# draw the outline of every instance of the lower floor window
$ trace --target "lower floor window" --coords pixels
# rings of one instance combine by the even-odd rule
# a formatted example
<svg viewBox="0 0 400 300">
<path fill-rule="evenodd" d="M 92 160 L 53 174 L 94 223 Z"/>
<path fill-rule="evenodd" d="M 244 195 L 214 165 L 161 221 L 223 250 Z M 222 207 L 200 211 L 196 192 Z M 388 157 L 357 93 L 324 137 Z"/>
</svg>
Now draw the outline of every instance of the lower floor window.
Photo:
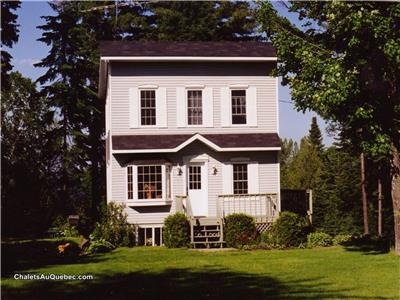
<svg viewBox="0 0 400 300">
<path fill-rule="evenodd" d="M 138 228 L 138 245 L 141 246 L 160 246 L 163 244 L 162 237 L 162 227 L 155 227 L 141 228 L 142 227 Z"/>
<path fill-rule="evenodd" d="M 159 200 L 164 198 L 171 199 L 172 188 L 171 177 L 172 169 L 170 164 L 164 165 L 131 165 L 127 166 L 127 200 Z"/>
<path fill-rule="evenodd" d="M 161 166 L 137 166 L 138 182 L 138 199 L 158 199 L 162 198 L 162 170 Z"/>
<path fill-rule="evenodd" d="M 233 188 L 234 194 L 247 194 L 248 192 L 248 175 L 247 164 L 233 164 Z"/>
</svg>

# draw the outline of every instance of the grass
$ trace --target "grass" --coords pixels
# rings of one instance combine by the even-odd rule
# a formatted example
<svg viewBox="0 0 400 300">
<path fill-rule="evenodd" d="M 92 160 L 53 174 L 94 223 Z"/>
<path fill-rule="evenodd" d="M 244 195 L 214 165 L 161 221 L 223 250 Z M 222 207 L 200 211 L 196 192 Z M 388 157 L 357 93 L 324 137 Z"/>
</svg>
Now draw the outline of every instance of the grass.
<svg viewBox="0 0 400 300">
<path fill-rule="evenodd" d="M 2 299 L 189 299 L 317 299 L 400 299 L 400 260 L 393 252 L 383 253 L 354 248 L 332 247 L 328 248 L 262 251 L 202 252 L 184 249 L 169 249 L 152 247 L 120 248 L 110 253 L 65 260 L 50 254 L 58 242 L 51 240 L 8 242 L 2 244 Z M 95 280 L 85 281 L 26 281 L 13 279 L 14 273 L 49 274 L 92 274 Z"/>
</svg>

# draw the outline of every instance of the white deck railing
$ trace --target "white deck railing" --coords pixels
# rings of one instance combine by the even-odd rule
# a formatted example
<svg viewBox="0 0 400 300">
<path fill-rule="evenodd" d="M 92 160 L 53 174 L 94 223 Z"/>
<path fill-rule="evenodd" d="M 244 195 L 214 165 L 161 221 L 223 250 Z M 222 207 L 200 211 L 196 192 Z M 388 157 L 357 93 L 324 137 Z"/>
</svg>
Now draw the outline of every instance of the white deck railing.
<svg viewBox="0 0 400 300">
<path fill-rule="evenodd" d="M 257 223 L 266 223 L 274 221 L 278 215 L 277 206 L 277 194 L 272 194 L 264 193 L 262 194 L 220 195 L 218 197 L 217 210 L 217 214 L 223 218 L 224 218 L 230 214 L 237 213 L 244 213 L 250 215 L 254 217 Z"/>
</svg>

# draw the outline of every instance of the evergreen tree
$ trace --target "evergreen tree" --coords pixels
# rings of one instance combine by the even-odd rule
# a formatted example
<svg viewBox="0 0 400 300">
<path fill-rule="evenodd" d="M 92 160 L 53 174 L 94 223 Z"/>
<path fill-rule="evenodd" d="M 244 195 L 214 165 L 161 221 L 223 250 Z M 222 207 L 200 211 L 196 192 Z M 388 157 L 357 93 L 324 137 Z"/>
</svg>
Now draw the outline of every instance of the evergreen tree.
<svg viewBox="0 0 400 300">
<path fill-rule="evenodd" d="M 308 138 L 311 144 L 312 145 L 316 148 L 318 153 L 322 154 L 324 146 L 322 142 L 323 139 L 322 136 L 320 129 L 317 122 L 317 118 L 316 117 L 312 117 L 311 128 L 310 127 Z"/>
<path fill-rule="evenodd" d="M 279 154 L 280 169 L 281 175 L 281 188 L 286 189 L 290 188 L 290 184 L 288 181 L 290 176 L 290 172 L 292 172 L 291 167 L 291 165 L 294 159 L 297 155 L 299 150 L 298 147 L 297 142 L 291 139 L 286 139 L 286 138 L 282 140 L 281 141 L 281 150 Z"/>
<path fill-rule="evenodd" d="M 323 168 L 314 190 L 313 209 L 313 225 L 318 229 L 333 235 L 341 233 L 352 234 L 361 233 L 362 224 L 362 220 L 359 183 L 359 164 L 358 157 L 348 153 L 343 149 L 332 146 L 325 151 L 323 158 Z"/>
<path fill-rule="evenodd" d="M 8 51 L 4 50 L 5 46 L 10 48 L 18 41 L 19 33 L 17 21 L 17 15 L 13 12 L 19 8 L 21 1 L 1 1 L 1 90 L 3 91 L 9 89 L 10 85 L 9 80 L 9 73 L 12 69 L 11 61 L 12 57 Z"/>
<path fill-rule="evenodd" d="M 150 21 L 153 25 L 151 39 L 156 40 L 185 41 L 210 41 L 233 40 L 251 40 L 260 38 L 260 35 L 255 33 L 257 24 L 254 15 L 254 10 L 251 8 L 252 2 L 212 1 L 162 1 L 149 4 L 149 9 L 153 15 Z"/>
<path fill-rule="evenodd" d="M 283 188 L 296 189 L 312 189 L 316 187 L 318 179 L 321 173 L 323 166 L 322 161 L 316 149 L 310 143 L 307 138 L 303 138 L 300 143 L 300 148 L 298 152 L 294 157 L 288 168 L 286 175 L 286 178 L 282 181 L 287 184 Z"/>
</svg>

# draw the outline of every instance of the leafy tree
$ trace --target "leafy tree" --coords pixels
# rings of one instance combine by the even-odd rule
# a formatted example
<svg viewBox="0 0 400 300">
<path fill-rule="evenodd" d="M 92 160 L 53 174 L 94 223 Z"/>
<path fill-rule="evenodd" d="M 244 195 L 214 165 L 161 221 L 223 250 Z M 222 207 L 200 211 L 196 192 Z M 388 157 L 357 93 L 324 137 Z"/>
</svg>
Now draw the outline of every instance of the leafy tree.
<svg viewBox="0 0 400 300">
<path fill-rule="evenodd" d="M 53 142 L 56 137 L 53 131 L 53 115 L 54 111 L 50 109 L 47 100 L 41 97 L 34 84 L 30 79 L 23 77 L 19 72 L 14 72 L 10 74 L 10 90 L 2 92 L 1 111 L 1 125 L 2 131 L 1 142 L 2 150 L 1 154 L 2 176 L 1 194 L 3 234 L 8 235 L 13 235 L 43 230 L 46 226 L 53 207 L 55 195 L 54 188 L 57 179 L 53 176 L 58 164 L 57 159 L 54 155 Z M 42 213 L 45 207 L 47 213 Z"/>
<path fill-rule="evenodd" d="M 310 127 L 308 138 L 311 144 L 312 145 L 317 149 L 318 153 L 322 154 L 324 146 L 322 140 L 323 140 L 320 129 L 317 122 L 317 118 L 316 117 L 312 117 L 311 129 Z"/>
<path fill-rule="evenodd" d="M 19 34 L 18 26 L 17 21 L 17 15 L 13 12 L 19 8 L 21 1 L 1 1 L 1 83 L 2 81 L 1 88 L 2 91 L 7 89 L 10 87 L 9 78 L 9 73 L 12 69 L 11 61 L 12 57 L 8 51 L 4 50 L 4 46 L 11 48 L 18 40 Z"/>
<path fill-rule="evenodd" d="M 347 137 L 362 151 L 371 158 L 384 157 L 390 158 L 392 163 L 392 199 L 393 203 L 396 253 L 400 256 L 400 160 L 399 156 L 400 142 L 400 91 L 399 87 L 400 77 L 400 4 L 392 2 L 290 2 L 289 11 L 297 13 L 303 24 L 303 30 L 290 23 L 286 18 L 279 16 L 270 3 L 262 3 L 259 18 L 263 28 L 277 49 L 279 61 L 277 72 L 283 78 L 282 83 L 290 86 L 296 107 L 300 110 L 312 109 L 325 119 L 340 124 L 344 131 L 343 135 Z"/>
</svg>

